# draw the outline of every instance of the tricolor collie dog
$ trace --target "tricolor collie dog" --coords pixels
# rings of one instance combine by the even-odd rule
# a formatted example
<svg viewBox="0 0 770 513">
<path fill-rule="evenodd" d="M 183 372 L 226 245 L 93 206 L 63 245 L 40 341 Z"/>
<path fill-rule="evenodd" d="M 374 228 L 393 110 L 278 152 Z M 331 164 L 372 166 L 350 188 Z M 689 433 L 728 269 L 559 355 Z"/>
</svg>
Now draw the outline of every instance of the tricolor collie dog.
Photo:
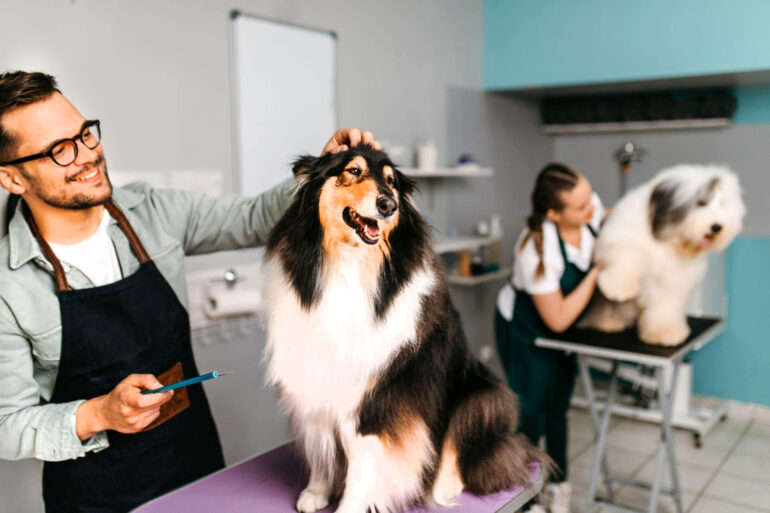
<svg viewBox="0 0 770 513">
<path fill-rule="evenodd" d="M 281 404 L 291 418 L 297 442 L 310 470 L 309 483 L 295 504 L 300 512 L 313 512 L 339 498 L 338 512 L 395 511 L 415 503 L 449 505 L 465 489 L 481 495 L 528 482 L 528 462 L 545 458 L 522 437 L 516 434 L 518 407 L 514 394 L 469 353 L 459 317 L 451 302 L 444 273 L 430 246 L 426 224 L 409 200 L 414 184 L 397 170 L 386 154 L 363 145 L 342 153 L 300 158 L 293 166 L 299 185 L 291 204 L 270 235 L 267 256 L 268 340 L 267 344 L 268 380 L 278 388 Z"/>
<path fill-rule="evenodd" d="M 725 167 L 710 165 L 679 165 L 661 172 L 650 181 L 632 190 L 617 203 L 600 233 L 596 244 L 594 259 L 606 266 L 598 276 L 598 291 L 581 324 L 605 331 L 620 331 L 637 323 L 640 338 L 647 343 L 659 345 L 678 345 L 690 335 L 685 313 L 691 294 L 703 278 L 707 267 L 706 254 L 725 249 L 741 229 L 745 210 L 737 177 Z"/>
</svg>

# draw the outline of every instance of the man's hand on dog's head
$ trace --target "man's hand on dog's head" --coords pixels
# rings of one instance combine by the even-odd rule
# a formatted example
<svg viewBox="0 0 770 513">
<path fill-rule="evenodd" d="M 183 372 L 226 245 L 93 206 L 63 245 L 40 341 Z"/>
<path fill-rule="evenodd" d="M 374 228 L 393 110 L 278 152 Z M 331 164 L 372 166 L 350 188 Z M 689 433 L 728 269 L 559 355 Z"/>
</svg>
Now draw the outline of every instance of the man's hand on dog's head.
<svg viewBox="0 0 770 513">
<path fill-rule="evenodd" d="M 343 128 L 336 131 L 329 141 L 327 142 L 322 151 L 322 155 L 328 153 L 336 153 L 345 151 L 360 144 L 366 144 L 378 150 L 382 149 L 380 143 L 375 140 L 373 134 L 368 131 L 362 131 L 356 128 Z"/>
</svg>

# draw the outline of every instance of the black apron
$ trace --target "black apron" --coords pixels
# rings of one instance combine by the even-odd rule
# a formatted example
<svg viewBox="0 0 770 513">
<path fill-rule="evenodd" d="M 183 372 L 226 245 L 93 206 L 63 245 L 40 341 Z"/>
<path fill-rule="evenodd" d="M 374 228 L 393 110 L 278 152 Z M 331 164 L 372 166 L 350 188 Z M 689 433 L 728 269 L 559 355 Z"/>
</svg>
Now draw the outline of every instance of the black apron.
<svg viewBox="0 0 770 513">
<path fill-rule="evenodd" d="M 184 379 L 199 375 L 192 352 L 188 315 L 171 288 L 150 258 L 125 217 L 110 200 L 105 206 L 126 235 L 141 265 L 135 273 L 112 284 L 70 291 L 61 264 L 40 233 L 25 204 L 24 215 L 44 254 L 54 268 L 62 325 L 61 357 L 51 403 L 60 403 L 93 398 L 108 393 L 129 374 L 151 374 L 158 376 L 181 362 Z M 43 495 L 47 513 L 109 513 L 126 512 L 145 502 L 223 467 L 224 463 L 218 435 L 202 386 L 198 384 L 186 388 L 188 406 L 152 429 L 135 434 L 107 431 L 110 447 L 77 459 L 58 462 L 45 462 L 43 472 Z"/>
<path fill-rule="evenodd" d="M 567 427 L 566 414 L 569 407 L 576 374 L 576 363 L 574 355 L 555 350 L 536 347 L 534 342 L 537 337 L 547 337 L 555 335 L 547 326 L 538 312 L 531 295 L 522 290 L 516 289 L 512 321 L 507 321 L 496 310 L 495 321 L 496 344 L 509 385 L 520 399 L 520 416 L 519 431 L 527 436 L 533 444 L 537 445 L 541 436 L 545 435 L 547 451 L 559 468 L 551 476 L 551 480 L 556 482 L 565 481 L 567 470 Z M 560 279 L 560 288 L 563 295 L 567 297 L 580 283 L 587 274 L 567 259 L 565 245 L 557 229 L 559 246 L 565 269 Z M 592 227 L 587 225 L 592 236 L 596 236 Z"/>
</svg>

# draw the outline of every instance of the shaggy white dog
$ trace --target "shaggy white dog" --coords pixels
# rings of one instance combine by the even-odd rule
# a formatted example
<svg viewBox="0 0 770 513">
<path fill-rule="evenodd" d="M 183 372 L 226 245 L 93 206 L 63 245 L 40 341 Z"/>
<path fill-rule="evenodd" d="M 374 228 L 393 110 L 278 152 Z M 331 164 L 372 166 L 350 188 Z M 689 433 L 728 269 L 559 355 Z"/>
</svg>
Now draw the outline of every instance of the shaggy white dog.
<svg viewBox="0 0 770 513">
<path fill-rule="evenodd" d="M 737 177 L 727 167 L 711 165 L 679 165 L 661 172 L 650 181 L 632 190 L 620 200 L 605 223 L 596 243 L 594 260 L 605 266 L 598 276 L 598 292 L 581 322 L 581 326 L 593 327 L 603 331 L 619 331 L 637 324 L 640 338 L 647 343 L 659 345 L 678 345 L 690 335 L 685 313 L 690 296 L 705 274 L 707 253 L 725 249 L 741 229 L 745 210 Z"/>
</svg>

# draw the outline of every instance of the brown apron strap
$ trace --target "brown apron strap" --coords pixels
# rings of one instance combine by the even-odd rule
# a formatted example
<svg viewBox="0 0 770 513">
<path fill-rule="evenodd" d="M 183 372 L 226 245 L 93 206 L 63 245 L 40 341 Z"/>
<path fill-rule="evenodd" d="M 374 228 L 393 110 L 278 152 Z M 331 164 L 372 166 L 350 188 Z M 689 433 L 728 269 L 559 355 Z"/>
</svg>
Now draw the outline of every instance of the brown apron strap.
<svg viewBox="0 0 770 513">
<path fill-rule="evenodd" d="M 42 236 L 36 223 L 26 203 L 22 202 L 22 212 L 33 235 L 37 241 L 45 257 L 53 265 L 57 292 L 69 290 L 69 287 L 63 267 L 61 263 L 49 245 Z M 116 221 L 128 239 L 130 245 L 141 264 L 146 263 L 150 261 L 149 255 L 125 216 L 113 202 L 110 198 L 104 205 L 110 214 Z"/>
<path fill-rule="evenodd" d="M 148 254 L 140 240 L 125 216 L 113 202 L 111 198 L 105 203 L 106 209 L 117 222 L 119 226 L 128 239 L 131 246 L 140 263 L 144 264 L 150 261 L 150 258 Z"/>
<path fill-rule="evenodd" d="M 22 201 L 22 211 L 25 219 L 33 235 L 37 241 L 45 257 L 53 265 L 57 292 L 69 290 L 69 288 L 64 270 L 58 258 L 40 233 L 39 229 L 26 203 Z"/>
</svg>

